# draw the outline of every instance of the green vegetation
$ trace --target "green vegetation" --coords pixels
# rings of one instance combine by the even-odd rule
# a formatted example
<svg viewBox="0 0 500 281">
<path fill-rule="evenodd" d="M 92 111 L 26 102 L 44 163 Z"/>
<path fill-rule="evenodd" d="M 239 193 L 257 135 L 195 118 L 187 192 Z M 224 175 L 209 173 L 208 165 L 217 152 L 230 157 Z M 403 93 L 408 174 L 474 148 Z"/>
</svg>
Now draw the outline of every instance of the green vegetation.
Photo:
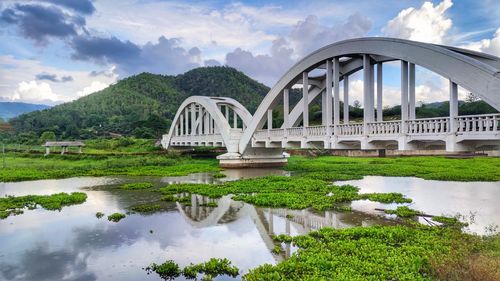
<svg viewBox="0 0 500 281">
<path fill-rule="evenodd" d="M 131 183 L 120 186 L 120 189 L 131 190 L 138 190 L 149 189 L 155 186 L 151 183 L 145 182 L 141 183 Z"/>
<path fill-rule="evenodd" d="M 213 174 L 213 178 L 223 178 L 227 177 L 225 174 L 218 172 Z"/>
<path fill-rule="evenodd" d="M 178 76 L 168 76 L 144 73 L 126 78 L 103 90 L 81 98 L 75 101 L 55 106 L 49 109 L 24 114 L 15 118 L 10 121 L 17 133 L 33 134 L 37 138 L 45 131 L 51 131 L 55 133 L 58 139 L 89 139 L 114 133 L 145 138 L 156 138 L 167 132 L 179 106 L 187 97 L 195 95 L 232 97 L 244 103 L 252 113 L 260 103 L 265 94 L 269 91 L 268 87 L 253 80 L 237 70 L 227 67 L 204 67 L 191 70 Z"/>
<path fill-rule="evenodd" d="M 101 212 L 97 212 L 95 215 L 97 219 L 98 219 L 102 218 L 105 214 Z"/>
<path fill-rule="evenodd" d="M 421 214 L 419 211 L 415 210 L 412 209 L 406 206 L 400 206 L 395 209 L 397 210 L 385 210 L 384 212 L 387 214 L 392 214 L 397 216 L 401 218 L 411 218 L 417 216 Z"/>
<path fill-rule="evenodd" d="M 355 157 L 340 157 L 326 156 L 314 158 L 299 157 L 290 157 L 286 169 L 300 174 L 304 177 L 329 181 L 342 180 L 360 179 L 364 176 L 372 175 L 375 176 L 413 176 L 425 179 L 436 180 L 471 181 L 500 181 L 500 158 L 492 157 L 476 157 L 468 159 L 461 159 L 431 156 L 409 157 L 379 158 Z"/>
<path fill-rule="evenodd" d="M 167 260 L 167 261 L 161 264 L 152 263 L 151 265 L 145 268 L 146 271 L 148 275 L 154 272 L 158 274 L 162 279 L 167 280 L 172 280 L 180 276 L 181 275 L 181 271 L 179 267 L 175 262 L 171 260 Z"/>
<path fill-rule="evenodd" d="M 172 280 L 182 275 L 187 279 L 196 279 L 199 274 L 203 274 L 202 280 L 212 280 L 220 275 L 226 275 L 234 278 L 239 275 L 239 269 L 231 264 L 231 262 L 227 259 L 223 259 L 211 258 L 209 261 L 197 264 L 191 264 L 182 270 L 179 267 L 174 261 L 168 260 L 161 264 L 154 263 L 143 269 L 145 269 L 148 275 L 154 272 L 158 274 L 163 280 Z"/>
<path fill-rule="evenodd" d="M 159 191 L 167 196 L 168 200 L 172 200 L 174 194 L 185 193 L 199 194 L 211 198 L 219 198 L 223 196 L 233 194 L 233 200 L 243 201 L 257 206 L 276 207 L 284 207 L 294 209 L 303 209 L 311 207 L 317 210 L 321 210 L 337 208 L 341 209 L 346 207 L 337 206 L 337 204 L 358 200 L 365 199 L 387 203 L 394 203 L 411 202 L 411 200 L 398 193 L 382 194 L 358 194 L 358 188 L 348 185 L 338 186 L 332 185 L 322 180 L 312 179 L 304 177 L 270 176 L 265 177 L 235 181 L 226 182 L 218 185 L 204 184 L 173 184 L 160 188 Z"/>
<path fill-rule="evenodd" d="M 495 237 L 493 242 L 485 241 L 488 239 L 461 233 L 450 229 L 416 225 L 412 227 L 404 226 L 385 226 L 359 227 L 344 229 L 323 228 L 303 236 L 295 236 L 292 243 L 300 249 L 292 257 L 276 265 L 265 264 L 254 269 L 244 276 L 244 280 L 252 281 L 257 280 L 437 280 L 496 280 L 500 273 L 500 268 L 490 269 L 486 267 L 492 263 L 498 263 L 493 252 L 498 251 L 499 236 Z M 481 255 L 486 262 L 482 264 L 475 259 Z"/>
<path fill-rule="evenodd" d="M 125 155 L 51 155 L 44 157 L 43 155 L 31 154 L 8 153 L 5 159 L 6 163 L 6 168 L 0 170 L 0 182 L 32 180 L 41 179 L 62 178 L 80 176 L 96 176 L 119 175 L 142 176 L 179 176 L 186 175 L 197 172 L 214 172 L 219 170 L 217 159 L 206 159 L 194 160 L 188 157 L 167 154 Z"/>
<path fill-rule="evenodd" d="M 161 210 L 162 208 L 160 204 L 153 204 L 149 203 L 151 204 L 141 204 L 133 206 L 130 209 L 135 212 L 142 213 L 152 213 Z"/>
<path fill-rule="evenodd" d="M 87 195 L 81 192 L 74 192 L 70 194 L 62 193 L 47 195 L 31 195 L 14 197 L 16 196 L 9 196 L 4 198 L 0 198 L 0 219 L 4 219 L 12 215 L 18 215 L 23 213 L 25 208 L 32 210 L 37 208 L 39 206 L 47 210 L 61 210 L 65 206 L 80 204 L 86 201 Z"/>
<path fill-rule="evenodd" d="M 210 202 L 206 203 L 200 204 L 200 206 L 205 207 L 216 207 L 219 205 L 215 202 Z"/>
<path fill-rule="evenodd" d="M 439 216 L 435 216 L 431 218 L 433 219 L 432 220 L 439 223 L 444 227 L 448 227 L 458 229 L 462 229 L 462 228 L 467 226 L 469 224 L 460 221 L 458 218 L 454 217 Z"/>
<path fill-rule="evenodd" d="M 112 214 L 107 217 L 108 219 L 108 221 L 117 222 L 118 222 L 124 218 L 126 217 L 126 215 L 121 213 L 114 213 Z"/>
</svg>

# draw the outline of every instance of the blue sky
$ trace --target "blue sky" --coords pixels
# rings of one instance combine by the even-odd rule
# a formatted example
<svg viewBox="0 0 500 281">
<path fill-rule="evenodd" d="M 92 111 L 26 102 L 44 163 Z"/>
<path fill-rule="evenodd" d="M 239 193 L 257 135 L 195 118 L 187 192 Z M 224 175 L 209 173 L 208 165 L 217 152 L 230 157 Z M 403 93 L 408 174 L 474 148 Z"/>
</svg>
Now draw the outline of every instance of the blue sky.
<svg viewBox="0 0 500 281">
<path fill-rule="evenodd" d="M 237 68 L 253 78 L 270 86 L 295 62 L 315 49 L 340 40 L 366 36 L 388 36 L 467 48 L 500 56 L 500 0 L 474 1 L 470 0 L 414 1 L 410 0 L 388 1 L 228 1 L 90 0 L 50 0 L 28 1 L 0 1 L 0 101 L 18 101 L 53 104 L 69 101 L 101 89 L 125 77 L 146 71 L 154 73 L 175 75 L 199 66 L 228 65 Z M 417 99 L 423 101 L 445 100 L 446 95 L 446 80 L 418 67 L 417 76 Z M 392 63 L 384 66 L 384 89 L 386 105 L 396 104 L 399 96 L 399 64 Z M 351 92 L 355 98 L 361 95 L 362 77 L 356 74 L 350 82 Z"/>
</svg>

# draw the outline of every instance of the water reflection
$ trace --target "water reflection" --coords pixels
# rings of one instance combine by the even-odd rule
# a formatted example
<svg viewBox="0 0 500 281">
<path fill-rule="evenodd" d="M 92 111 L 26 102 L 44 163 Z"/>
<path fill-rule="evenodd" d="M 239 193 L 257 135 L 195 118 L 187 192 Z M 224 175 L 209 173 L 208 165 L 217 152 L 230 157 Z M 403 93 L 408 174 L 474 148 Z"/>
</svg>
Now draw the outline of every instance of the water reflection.
<svg viewBox="0 0 500 281">
<path fill-rule="evenodd" d="M 364 193 L 379 192 L 399 192 L 414 200 L 410 207 L 432 215 L 455 215 L 459 213 L 466 216 L 470 214 L 474 214 L 474 223 L 469 226 L 469 231 L 481 234 L 485 233 L 485 227 L 492 225 L 500 226 L 500 206 L 499 202 L 500 194 L 500 182 L 464 182 L 442 181 L 426 180 L 418 178 L 408 177 L 394 177 L 366 176 L 362 180 L 344 181 L 340 183 L 345 184 L 351 184 L 360 187 L 360 192 Z M 353 208 L 364 212 L 373 213 L 375 208 L 396 208 L 394 204 L 383 204 L 367 201 L 358 201 L 351 204 Z"/>
</svg>

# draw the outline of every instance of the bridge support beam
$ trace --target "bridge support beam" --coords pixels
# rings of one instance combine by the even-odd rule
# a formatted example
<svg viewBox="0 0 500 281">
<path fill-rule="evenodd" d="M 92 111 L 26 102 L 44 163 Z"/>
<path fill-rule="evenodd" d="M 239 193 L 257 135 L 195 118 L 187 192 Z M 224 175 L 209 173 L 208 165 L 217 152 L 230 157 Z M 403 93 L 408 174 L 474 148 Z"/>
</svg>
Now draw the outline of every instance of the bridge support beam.
<svg viewBox="0 0 500 281">
<path fill-rule="evenodd" d="M 287 157 L 283 153 L 282 148 L 259 148 L 253 147 L 248 149 L 247 149 L 243 155 L 236 153 L 228 153 L 218 156 L 219 164 L 222 168 L 252 168 L 275 167 L 280 167 L 286 165 L 287 161 Z"/>
<path fill-rule="evenodd" d="M 344 80 L 343 88 L 344 86 L 343 93 L 343 101 L 344 105 L 343 120 L 343 124 L 348 124 L 349 122 L 349 77 L 346 75 L 344 75 L 344 77 L 343 82 Z"/>
</svg>

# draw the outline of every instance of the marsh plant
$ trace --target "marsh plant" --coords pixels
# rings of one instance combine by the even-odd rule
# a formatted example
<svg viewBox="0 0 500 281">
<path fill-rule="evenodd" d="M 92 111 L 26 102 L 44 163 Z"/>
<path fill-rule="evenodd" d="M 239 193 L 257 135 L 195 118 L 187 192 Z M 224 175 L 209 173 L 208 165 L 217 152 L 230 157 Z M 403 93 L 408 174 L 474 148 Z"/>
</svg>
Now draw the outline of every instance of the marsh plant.
<svg viewBox="0 0 500 281">
<path fill-rule="evenodd" d="M 117 222 L 118 222 L 124 218 L 126 217 L 126 215 L 121 213 L 114 213 L 112 214 L 107 217 L 108 219 L 108 221 Z"/>
<path fill-rule="evenodd" d="M 70 194 L 64 193 L 60 193 L 49 195 L 39 195 L 13 196 L 8 196 L 4 198 L 0 198 L 0 219 L 4 219 L 12 215 L 19 215 L 24 213 L 24 209 L 28 209 L 31 210 L 40 207 L 47 210 L 61 210 L 65 206 L 67 206 L 84 203 L 87 198 L 87 194 L 80 192 L 74 192 Z"/>
<path fill-rule="evenodd" d="M 172 280 L 183 275 L 187 279 L 197 279 L 198 275 L 202 275 L 202 280 L 212 280 L 218 276 L 222 276 L 224 275 L 235 278 L 239 275 L 239 269 L 231 264 L 231 261 L 225 258 L 223 259 L 211 258 L 209 261 L 197 264 L 191 264 L 187 266 L 181 271 L 179 267 L 173 260 L 168 260 L 161 264 L 153 263 L 144 269 L 146 270 L 147 274 L 156 273 L 164 280 Z"/>
<path fill-rule="evenodd" d="M 102 218 L 105 214 L 101 212 L 97 212 L 95 215 L 97 219 L 98 219 Z"/>
</svg>

